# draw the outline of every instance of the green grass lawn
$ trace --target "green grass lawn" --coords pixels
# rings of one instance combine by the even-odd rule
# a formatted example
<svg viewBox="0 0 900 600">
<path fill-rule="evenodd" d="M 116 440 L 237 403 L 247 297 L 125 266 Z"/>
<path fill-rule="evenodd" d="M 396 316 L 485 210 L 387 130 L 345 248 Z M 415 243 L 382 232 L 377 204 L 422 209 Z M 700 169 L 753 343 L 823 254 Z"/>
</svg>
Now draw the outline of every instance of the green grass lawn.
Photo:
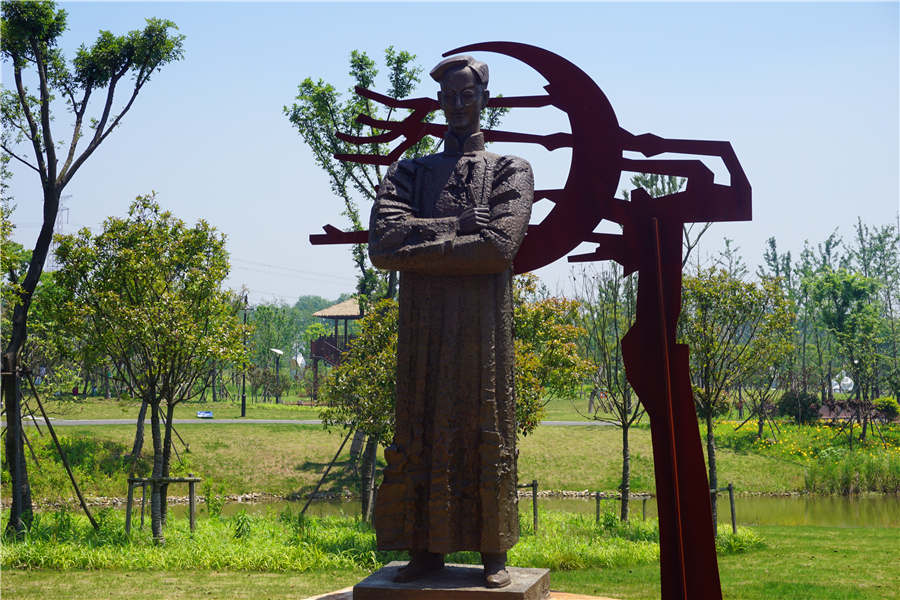
<svg viewBox="0 0 900 600">
<path fill-rule="evenodd" d="M 43 404 L 52 418 L 81 420 L 86 419 L 111 419 L 136 418 L 140 407 L 139 400 L 108 399 L 92 397 L 75 401 L 67 397 L 66 399 L 46 399 Z M 271 402 L 253 402 L 247 397 L 247 419 L 318 419 L 320 410 L 314 406 L 309 406 L 310 399 L 306 397 L 287 396 L 282 399 L 282 405 Z M 195 419 L 198 410 L 212 410 L 216 419 L 240 419 L 240 399 L 217 402 L 183 402 L 176 406 L 175 413 L 177 419 Z M 559 398 L 554 398 L 549 400 L 545 408 L 544 420 L 555 420 L 574 421 L 589 420 L 587 413 L 587 401 L 575 401 Z M 612 418 L 612 414 L 596 413 L 596 418 Z"/>
<path fill-rule="evenodd" d="M 136 400 L 106 399 L 100 398 L 88 398 L 79 401 L 51 399 L 43 402 L 50 418 L 81 420 L 92 419 L 136 419 L 141 403 Z M 293 396 L 283 398 L 283 404 L 255 402 L 247 401 L 247 419 L 318 419 L 319 409 L 313 406 L 298 405 L 299 402 L 308 403 L 308 399 Z M 197 411 L 206 410 L 213 411 L 215 419 L 235 419 L 240 418 L 241 405 L 239 401 L 203 402 L 184 402 L 175 406 L 175 419 L 195 419 Z"/>
<path fill-rule="evenodd" d="M 5 570 L 2 579 L 2 593 L 10 598 L 45 600 L 67 600 L 75 598 L 82 600 L 150 600 L 165 599 L 180 600 L 201 598 L 274 599 L 300 599 L 352 585 L 369 574 L 358 569 L 338 572 L 279 573 L 256 573 L 217 571 L 150 571 L 86 570 L 64 571 L 42 570 Z"/>
<path fill-rule="evenodd" d="M 798 527 L 756 527 L 751 530 L 763 539 L 763 545 L 738 554 L 718 556 L 724 598 L 731 600 L 757 600 L 777 598 L 783 600 L 900 599 L 900 588 L 896 566 L 900 560 L 896 529 Z M 370 569 L 347 566 L 340 568 L 276 572 L 185 569 L 133 570 L 104 569 L 90 570 L 4 569 L 2 587 L 5 596 L 24 599 L 53 598 L 186 598 L 217 597 L 302 598 L 352 585 L 367 575 Z M 625 599 L 651 599 L 659 597 L 658 562 L 642 559 L 633 564 L 600 566 L 551 570 L 551 587 L 555 590 Z M 526 552 L 519 560 L 530 561 Z M 529 536 L 525 535 L 521 543 L 527 544 Z"/>
<path fill-rule="evenodd" d="M 900 573 L 897 568 L 900 558 L 900 529 L 795 527 L 755 527 L 755 531 L 765 540 L 766 548 L 743 554 L 719 557 L 719 568 L 724 598 L 731 600 L 844 600 L 859 599 L 884 600 L 900 598 Z M 556 572 L 551 575 L 551 584 L 554 589 L 633 600 L 659 598 L 659 579 L 658 564 L 627 567 Z"/>
<path fill-rule="evenodd" d="M 183 424 L 175 428 L 191 449 L 187 454 L 178 446 L 184 465 L 173 459 L 173 474 L 192 473 L 232 494 L 259 492 L 286 495 L 310 491 L 341 444 L 343 432 L 327 432 L 320 426 L 284 424 L 195 424 Z M 535 432 L 519 441 L 518 472 L 520 481 L 538 480 L 541 490 L 592 490 L 613 491 L 619 486 L 621 463 L 621 431 L 614 427 L 561 427 L 539 426 Z M 134 433 L 132 425 L 59 427 L 59 433 L 67 447 L 79 481 L 88 496 L 123 496 L 127 490 L 124 458 L 130 450 Z M 720 482 L 733 482 L 739 491 L 779 492 L 803 489 L 805 472 L 801 465 L 774 457 L 722 449 L 719 454 Z M 31 434 L 41 462 L 40 468 L 28 467 L 34 497 L 55 500 L 72 496 L 70 485 L 48 438 Z M 641 427 L 631 431 L 632 491 L 651 492 L 655 490 L 649 428 Z M 322 490 L 355 492 L 357 485 L 349 468 L 349 443 Z M 185 495 L 185 491 L 175 487 L 173 495 Z"/>
</svg>

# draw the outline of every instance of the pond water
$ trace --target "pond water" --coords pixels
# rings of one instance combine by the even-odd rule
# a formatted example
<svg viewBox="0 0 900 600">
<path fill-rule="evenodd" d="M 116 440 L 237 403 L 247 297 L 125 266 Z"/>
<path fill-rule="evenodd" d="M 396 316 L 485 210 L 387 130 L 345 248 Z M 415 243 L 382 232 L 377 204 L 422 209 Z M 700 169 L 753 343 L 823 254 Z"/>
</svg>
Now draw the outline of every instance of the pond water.
<svg viewBox="0 0 900 600">
<path fill-rule="evenodd" d="M 736 519 L 739 525 L 769 525 L 792 526 L 804 525 L 834 527 L 863 527 L 900 528 L 900 495 L 874 495 L 859 497 L 829 496 L 825 497 L 811 496 L 772 497 L 762 496 L 735 496 Z M 302 509 L 304 502 L 288 501 L 245 503 L 231 502 L 224 504 L 223 515 L 232 515 L 242 510 L 252 514 L 278 513 L 289 507 L 295 513 Z M 538 498 L 539 509 L 595 515 L 596 501 L 592 498 Z M 306 511 L 309 516 L 347 515 L 352 517 L 360 513 L 360 503 L 354 500 L 341 501 L 314 501 Z M 719 524 L 730 523 L 730 511 L 728 497 L 726 492 L 718 497 Z M 643 501 L 630 501 L 631 518 L 641 519 L 644 509 Z M 601 511 L 618 511 L 618 500 L 601 500 Z M 520 512 L 531 515 L 532 503 L 530 496 L 520 499 Z M 655 500 L 650 498 L 646 503 L 646 518 L 657 517 Z M 176 517 L 187 517 L 187 505 L 172 505 Z M 206 517 L 205 505 L 198 502 L 198 518 Z M 140 501 L 138 497 L 136 504 L 135 519 L 139 519 Z"/>
</svg>

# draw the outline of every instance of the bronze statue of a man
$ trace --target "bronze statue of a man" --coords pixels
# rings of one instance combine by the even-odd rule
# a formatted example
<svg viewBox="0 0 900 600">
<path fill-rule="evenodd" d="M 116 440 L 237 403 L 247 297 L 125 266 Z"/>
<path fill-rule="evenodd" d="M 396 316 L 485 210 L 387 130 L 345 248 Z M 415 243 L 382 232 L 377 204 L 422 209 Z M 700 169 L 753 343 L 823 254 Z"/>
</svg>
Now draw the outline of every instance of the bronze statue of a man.
<svg viewBox="0 0 900 600">
<path fill-rule="evenodd" d="M 485 152 L 479 117 L 489 98 L 487 65 L 468 56 L 457 56 L 441 61 L 429 74 L 442 85 L 437 98 L 449 124 L 442 152 L 419 159 L 398 161 L 392 164 L 380 186 L 370 220 L 369 256 L 377 267 L 400 271 L 400 310 L 395 438 L 385 453 L 387 465 L 374 510 L 378 549 L 409 551 L 411 560 L 396 577 L 405 582 L 443 567 L 445 553 L 466 550 L 481 552 L 488 587 L 509 585 L 505 554 L 518 540 L 512 278 L 512 262 L 527 230 L 533 197 L 533 174 L 525 159 Z"/>
</svg>

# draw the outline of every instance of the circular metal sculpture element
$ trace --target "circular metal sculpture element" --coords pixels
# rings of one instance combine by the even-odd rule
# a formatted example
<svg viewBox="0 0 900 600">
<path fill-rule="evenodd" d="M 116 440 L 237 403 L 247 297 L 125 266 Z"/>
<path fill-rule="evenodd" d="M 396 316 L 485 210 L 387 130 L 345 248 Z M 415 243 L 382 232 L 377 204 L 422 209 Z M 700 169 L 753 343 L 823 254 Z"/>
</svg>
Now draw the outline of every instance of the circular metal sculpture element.
<svg viewBox="0 0 900 600">
<path fill-rule="evenodd" d="M 444 56 L 471 51 L 485 51 L 507 55 L 532 67 L 549 82 L 545 87 L 552 105 L 567 113 L 571 128 L 572 155 L 570 168 L 564 189 L 552 195 L 555 206 L 539 225 L 531 226 L 514 262 L 515 273 L 528 272 L 547 265 L 566 255 L 588 238 L 603 218 L 608 217 L 620 176 L 622 152 L 618 123 L 612 107 L 603 91 L 586 73 L 565 58 L 535 46 L 513 42 L 483 42 L 464 46 L 445 52 Z"/>
</svg>

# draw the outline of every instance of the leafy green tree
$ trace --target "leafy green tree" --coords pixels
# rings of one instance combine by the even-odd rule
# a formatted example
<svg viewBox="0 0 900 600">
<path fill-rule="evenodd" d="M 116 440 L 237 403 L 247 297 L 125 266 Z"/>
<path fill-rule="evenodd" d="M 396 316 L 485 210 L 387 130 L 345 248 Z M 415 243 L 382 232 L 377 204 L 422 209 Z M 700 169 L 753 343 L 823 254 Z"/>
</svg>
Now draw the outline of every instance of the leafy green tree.
<svg viewBox="0 0 900 600">
<path fill-rule="evenodd" d="M 221 287 L 229 271 L 224 237 L 203 220 L 191 227 L 159 207 L 153 195 L 138 197 L 131 206 L 127 218 L 108 218 L 100 234 L 83 229 L 74 235 L 60 236 L 56 255 L 61 266 L 56 276 L 70 298 L 65 308 L 73 316 L 68 323 L 82 339 L 91 339 L 97 348 L 112 359 L 119 376 L 150 411 L 154 457 L 152 478 L 169 477 L 175 405 L 200 393 L 197 384 L 207 374 L 211 361 L 242 361 L 244 352 L 243 328 L 238 317 L 234 295 Z M 153 537 L 161 543 L 166 516 L 166 485 L 154 486 L 150 500 Z M 160 412 L 165 407 L 165 431 L 160 429 Z"/>
<path fill-rule="evenodd" d="M 582 355 L 588 357 L 595 367 L 591 377 L 591 398 L 597 400 L 597 408 L 614 415 L 614 422 L 622 431 L 622 464 L 620 520 L 628 520 L 628 497 L 630 493 L 630 449 L 629 436 L 630 428 L 642 418 L 644 409 L 627 379 L 621 347 L 621 339 L 634 323 L 636 312 L 637 288 L 637 273 L 625 276 L 621 267 L 615 264 L 609 264 L 596 269 L 582 271 L 580 281 L 576 281 L 576 296 L 579 301 L 578 323 L 584 331 L 579 344 Z"/>
<path fill-rule="evenodd" d="M 878 352 L 879 338 L 879 310 L 877 302 L 878 281 L 842 267 L 838 270 L 826 269 L 817 276 L 813 283 L 812 298 L 820 304 L 822 323 L 835 338 L 843 356 L 845 370 L 851 373 L 855 384 L 855 398 L 847 402 L 852 412 L 850 434 L 852 441 L 852 420 L 859 422 L 862 428 L 860 440 L 865 440 L 874 397 L 873 392 L 876 388 L 875 377 L 879 360 Z"/>
<path fill-rule="evenodd" d="M 897 324 L 897 310 L 900 299 L 900 233 L 895 225 L 889 225 L 878 227 L 870 227 L 858 219 L 855 229 L 854 245 L 850 248 L 849 255 L 850 262 L 855 270 L 864 276 L 879 281 L 878 294 L 869 298 L 870 303 L 877 302 L 880 308 L 880 319 L 883 330 L 882 340 L 876 357 L 873 396 L 880 395 L 882 382 L 896 397 L 900 396 L 900 358 L 898 358 L 898 346 L 900 346 L 900 328 Z"/>
<path fill-rule="evenodd" d="M 835 359 L 837 351 L 833 337 L 821 321 L 821 307 L 814 296 L 815 281 L 819 274 L 827 270 L 833 270 L 847 261 L 840 251 L 842 240 L 835 230 L 823 242 L 812 248 L 809 243 L 805 243 L 796 267 L 799 284 L 800 309 L 798 313 L 802 330 L 801 361 L 809 375 L 808 379 L 815 379 L 818 387 L 822 404 L 834 410 L 835 406 L 831 382 L 834 380 Z M 810 350 L 814 350 L 815 365 L 810 365 L 807 356 Z M 804 379 L 801 389 L 807 392 L 807 379 Z"/>
<path fill-rule="evenodd" d="M 384 299 L 373 305 L 360 323 L 360 335 L 350 342 L 349 350 L 344 353 L 342 363 L 333 369 L 323 385 L 322 394 L 326 404 L 320 414 L 325 427 L 340 427 L 362 432 L 368 436 L 366 444 L 372 448 L 363 451 L 361 492 L 363 518 L 368 521 L 372 515 L 375 471 L 375 458 L 378 444 L 387 445 L 393 436 L 394 420 L 394 406 L 397 364 L 396 360 L 399 311 L 397 303 L 391 299 Z"/>
<path fill-rule="evenodd" d="M 779 388 L 790 376 L 790 359 L 795 353 L 793 323 L 795 319 L 794 308 L 780 277 L 772 278 L 766 277 L 757 285 L 762 288 L 768 301 L 760 326 L 750 341 L 748 353 L 748 363 L 744 379 L 739 382 L 743 387 L 749 410 L 749 414 L 746 421 L 755 418 L 757 422 L 757 438 L 762 438 L 766 421 L 772 426 L 772 419 L 776 413 L 776 398 Z"/>
<path fill-rule="evenodd" d="M 343 300 L 347 298 L 340 298 L 336 301 L 328 300 L 320 296 L 306 295 L 298 298 L 293 307 L 297 313 L 298 325 L 301 335 L 302 343 L 301 350 L 306 360 L 309 360 L 310 354 L 310 341 L 315 337 L 310 337 L 309 328 L 314 324 L 321 324 L 321 320 L 313 316 L 314 313 Z M 327 335 L 327 331 L 316 336 Z"/>
<path fill-rule="evenodd" d="M 518 431 L 525 437 L 536 428 L 544 414 L 544 407 L 553 398 L 574 398 L 578 396 L 583 382 L 587 380 L 592 370 L 591 364 L 580 355 L 577 342 L 583 331 L 577 320 L 578 302 L 550 296 L 546 289 L 540 287 L 536 276 L 530 273 L 516 276 L 513 287 L 515 346 L 515 371 Z"/>
<path fill-rule="evenodd" d="M 264 367 L 274 363 L 272 348 L 281 349 L 287 357 L 294 357 L 302 346 L 302 330 L 298 311 L 285 304 L 257 304 L 250 314 L 250 324 L 254 327 L 250 342 L 251 350 L 251 359 L 253 363 Z"/>
<path fill-rule="evenodd" d="M 359 114 L 378 120 L 400 119 L 407 115 L 394 115 L 394 109 L 386 108 L 358 95 L 351 89 L 346 100 L 333 85 L 320 79 L 307 78 L 300 83 L 294 103 L 283 108 L 284 114 L 298 131 L 313 153 L 315 161 L 328 176 L 332 191 L 343 203 L 342 215 L 348 218 L 351 229 L 357 231 L 364 230 L 365 216 L 361 216 L 360 201 L 372 202 L 384 173 L 380 166 L 338 161 L 334 154 L 387 154 L 390 149 L 386 143 L 373 143 L 360 146 L 341 141 L 336 134 L 343 133 L 355 136 L 378 135 L 381 131 L 356 119 Z M 377 89 L 396 99 L 408 98 L 420 82 L 423 69 L 415 61 L 416 55 L 390 47 L 384 51 L 384 63 L 387 74 L 388 85 Z M 356 245 L 350 250 L 358 273 L 357 294 L 374 298 L 397 297 L 397 272 L 381 273 L 370 264 L 364 245 Z M 364 52 L 353 50 L 350 55 L 349 74 L 355 86 L 375 89 L 379 71 L 374 60 Z M 431 137 L 426 136 L 403 154 L 406 159 L 433 153 L 438 146 Z M 508 109 L 488 108 L 485 112 L 485 128 L 495 128 Z M 434 118 L 432 113 L 426 120 L 430 122 Z"/>
<path fill-rule="evenodd" d="M 375 103 L 354 93 L 352 88 L 346 100 L 334 86 L 321 79 L 306 78 L 298 87 L 298 93 L 292 106 L 283 109 L 285 115 L 296 128 L 313 153 L 315 161 L 328 176 L 333 193 L 343 202 L 343 216 L 347 217 L 351 228 L 357 231 L 365 229 L 360 210 L 360 200 L 374 201 L 377 186 L 383 177 L 381 166 L 338 161 L 333 155 L 341 153 L 387 154 L 387 145 L 378 143 L 361 146 L 346 143 L 337 137 L 338 132 L 353 135 L 377 135 L 378 130 L 356 120 L 357 115 L 364 114 L 375 119 L 391 119 L 393 108 L 381 113 Z M 407 98 L 419 82 L 422 68 L 414 63 L 416 56 L 405 51 L 397 51 L 391 46 L 386 49 L 384 59 L 388 74 L 387 95 L 398 99 Z M 365 245 L 355 245 L 351 250 L 354 263 L 359 272 L 357 293 L 367 296 L 395 297 L 397 277 L 394 271 L 384 280 L 369 261 Z M 353 50 L 350 57 L 349 73 L 354 85 L 371 89 L 375 84 L 379 71 L 374 60 L 364 52 Z M 434 148 L 434 141 L 428 136 L 405 153 L 406 158 L 429 154 Z"/>
<path fill-rule="evenodd" d="M 715 436 L 713 426 L 713 420 L 727 413 L 730 408 L 729 391 L 753 369 L 757 368 L 756 358 L 751 352 L 753 340 L 763 325 L 765 315 L 771 311 L 774 297 L 766 287 L 743 281 L 716 267 L 710 267 L 684 279 L 683 292 L 683 305 L 679 325 L 680 342 L 690 345 L 690 370 L 695 403 L 698 415 L 706 422 L 707 452 L 710 488 L 718 489 Z M 716 518 L 716 503 L 713 501 L 713 517 Z"/>
<path fill-rule="evenodd" d="M 77 171 L 121 122 L 152 75 L 165 65 L 182 57 L 183 36 L 171 33 L 175 26 L 171 21 L 149 18 L 145 27 L 120 36 L 102 30 L 92 45 L 81 45 L 70 65 L 56 45 L 66 28 L 66 12 L 50 1 L 14 2 L 2 1 L 2 18 L 0 22 L 0 50 L 4 60 L 12 64 L 14 85 L 0 92 L 0 119 L 4 130 L 13 132 L 15 139 L 3 136 L 2 152 L 37 172 L 42 190 L 43 222 L 32 252 L 27 270 L 19 285 L 11 319 L 10 338 L 3 351 L 3 391 L 7 414 L 6 456 L 10 470 L 12 503 L 7 528 L 21 535 L 30 523 L 32 510 L 21 432 L 21 417 L 17 394 L 17 379 L 20 354 L 26 338 L 28 314 L 50 246 L 62 192 Z M 54 135 L 54 116 L 60 103 L 73 115 L 74 123 L 68 143 Z M 95 97 L 102 97 L 100 110 L 95 117 L 87 110 Z M 119 107 L 113 105 L 117 90 L 125 87 L 127 98 Z M 26 76 L 36 81 L 37 90 L 30 90 L 26 84 Z M 80 142 L 87 143 L 79 150 Z"/>
</svg>

